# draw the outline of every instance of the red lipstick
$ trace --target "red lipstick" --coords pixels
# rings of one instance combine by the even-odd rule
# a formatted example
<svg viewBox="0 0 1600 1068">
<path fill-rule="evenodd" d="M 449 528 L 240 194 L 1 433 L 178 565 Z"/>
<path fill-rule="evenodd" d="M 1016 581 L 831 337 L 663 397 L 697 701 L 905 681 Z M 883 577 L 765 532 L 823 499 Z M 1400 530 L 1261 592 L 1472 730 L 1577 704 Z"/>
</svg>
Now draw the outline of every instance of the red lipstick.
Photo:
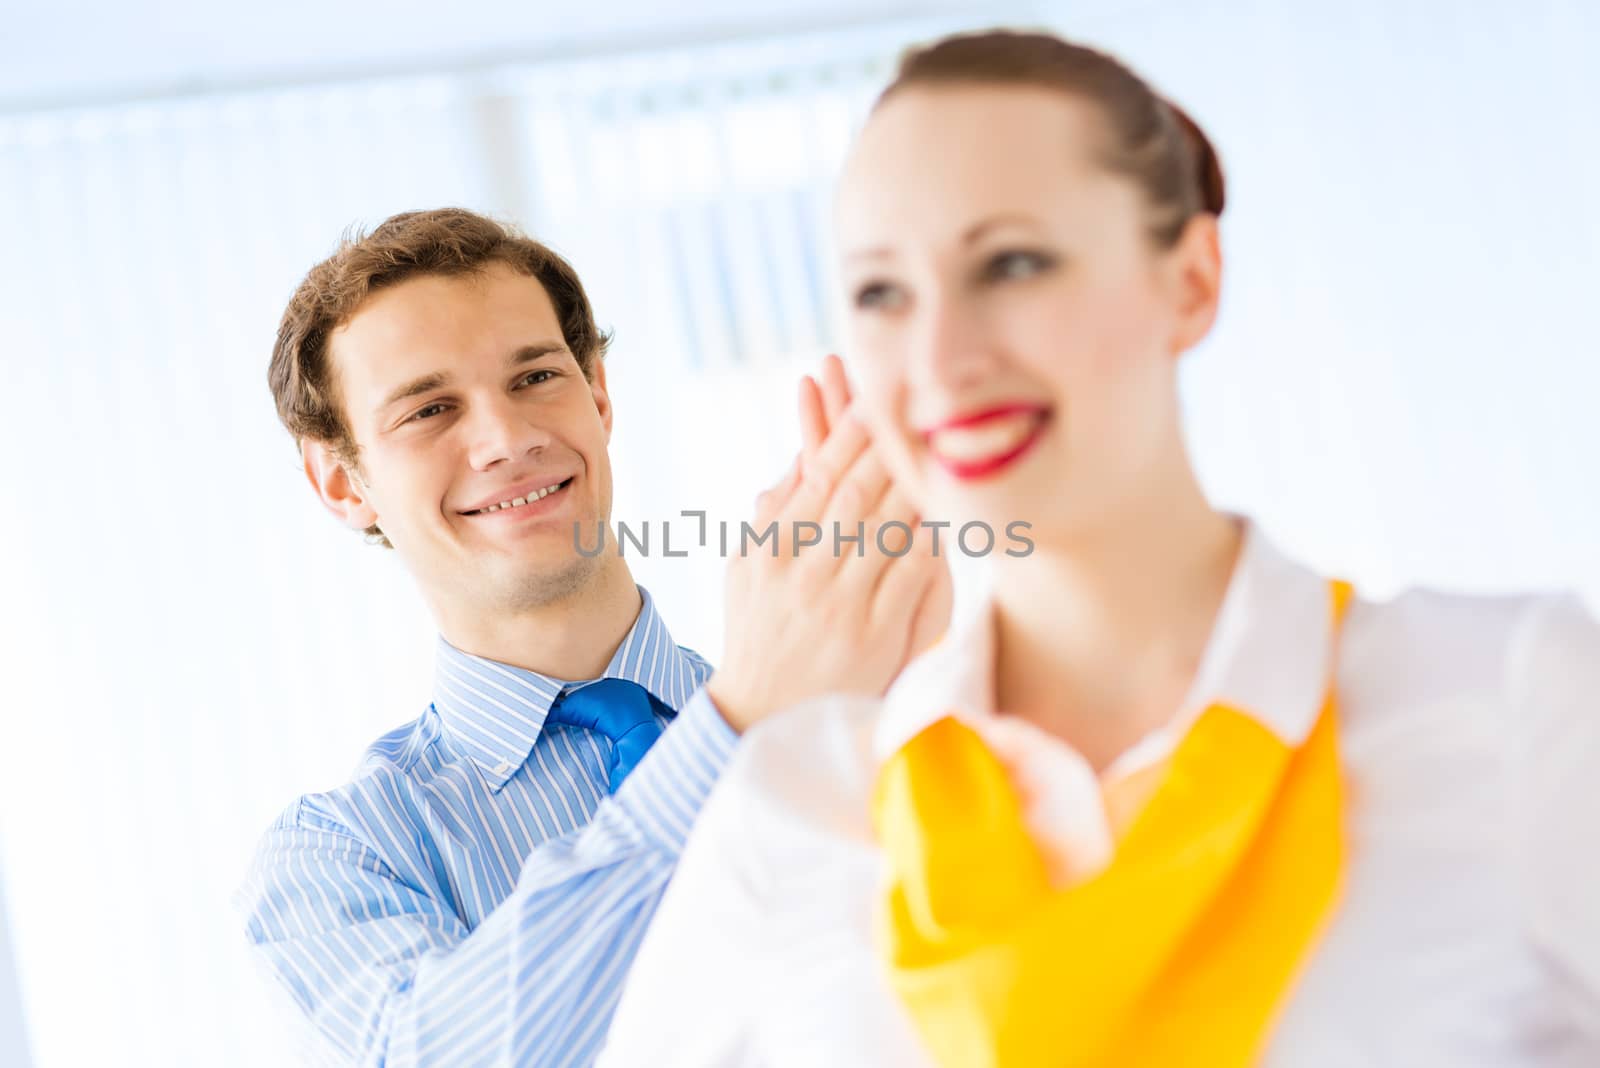
<svg viewBox="0 0 1600 1068">
<path fill-rule="evenodd" d="M 934 458 L 948 473 L 961 480 L 975 480 L 990 476 L 1016 463 L 1041 439 L 1052 412 L 1048 406 L 1031 403 L 1013 402 L 962 414 L 923 430 L 923 438 Z M 939 431 L 972 428 L 1001 419 L 1012 418 L 1024 415 L 1031 417 L 1031 424 L 1021 439 L 988 456 L 958 458 L 941 455 L 934 442 Z"/>
</svg>

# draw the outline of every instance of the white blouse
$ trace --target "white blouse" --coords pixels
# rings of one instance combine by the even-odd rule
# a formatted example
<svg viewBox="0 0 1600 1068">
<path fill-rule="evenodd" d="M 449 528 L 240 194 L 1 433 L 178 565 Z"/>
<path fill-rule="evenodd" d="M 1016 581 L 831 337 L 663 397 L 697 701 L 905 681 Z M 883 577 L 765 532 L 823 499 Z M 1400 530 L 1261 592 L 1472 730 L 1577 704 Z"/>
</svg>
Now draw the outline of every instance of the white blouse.
<svg viewBox="0 0 1600 1068">
<path fill-rule="evenodd" d="M 1600 1066 L 1600 628 L 1571 597 L 1473 598 L 1415 591 L 1388 603 L 1355 602 L 1334 655 L 1347 797 L 1348 850 L 1342 896 L 1277 1020 L 1263 1063 L 1274 1068 Z M 795 709 L 750 731 L 707 803 L 632 968 L 600 1064 L 606 1065 L 874 1068 L 931 1065 L 874 952 L 870 936 L 884 868 L 869 822 L 869 798 L 879 763 L 911 735 L 953 708 L 989 740 L 1017 782 L 1030 826 L 1053 864 L 1111 848 L 1098 782 L 1071 747 L 993 709 L 992 644 L 985 610 L 908 667 L 883 701 L 830 698 Z M 1106 771 L 1108 784 L 1166 756 L 1198 712 L 1218 700 L 1250 713 L 1291 745 L 1304 740 L 1319 710 L 1330 668 L 1330 622 L 1326 581 L 1286 559 L 1252 526 L 1191 692 L 1170 725 L 1144 739 Z"/>
</svg>

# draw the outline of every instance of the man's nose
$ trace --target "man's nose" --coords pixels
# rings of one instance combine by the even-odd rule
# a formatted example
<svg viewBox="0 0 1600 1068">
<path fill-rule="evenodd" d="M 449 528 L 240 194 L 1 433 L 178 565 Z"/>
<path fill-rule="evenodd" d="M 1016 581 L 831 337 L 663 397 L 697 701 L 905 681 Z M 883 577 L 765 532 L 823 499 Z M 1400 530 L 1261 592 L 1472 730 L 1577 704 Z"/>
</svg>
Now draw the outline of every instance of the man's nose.
<svg viewBox="0 0 1600 1068">
<path fill-rule="evenodd" d="M 509 397 L 478 401 L 467 415 L 470 436 L 469 461 L 475 469 L 486 469 L 505 462 L 515 462 L 550 444 L 553 436 L 535 420 L 526 409 Z"/>
</svg>

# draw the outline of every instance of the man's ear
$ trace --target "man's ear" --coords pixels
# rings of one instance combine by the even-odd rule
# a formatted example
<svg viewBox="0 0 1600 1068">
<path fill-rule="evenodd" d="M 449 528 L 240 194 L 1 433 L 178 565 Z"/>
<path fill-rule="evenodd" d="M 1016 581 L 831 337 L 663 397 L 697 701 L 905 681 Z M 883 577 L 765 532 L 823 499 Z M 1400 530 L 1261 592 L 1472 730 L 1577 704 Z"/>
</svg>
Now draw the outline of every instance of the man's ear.
<svg viewBox="0 0 1600 1068">
<path fill-rule="evenodd" d="M 596 406 L 606 433 L 606 439 L 609 444 L 613 423 L 613 411 L 606 382 L 606 373 L 604 360 L 596 354 L 594 361 L 593 371 L 589 382 Z"/>
<path fill-rule="evenodd" d="M 1203 340 L 1213 327 L 1219 311 L 1222 264 L 1218 223 L 1214 216 L 1200 212 L 1189 221 L 1172 253 L 1177 270 L 1178 311 L 1172 343 L 1173 355 L 1180 355 Z"/>
<path fill-rule="evenodd" d="M 365 495 L 365 488 L 349 466 L 339 460 L 333 449 L 325 443 L 304 439 L 301 443 L 303 466 L 307 478 L 326 508 L 345 525 L 357 530 L 365 530 L 377 523 L 377 511 Z"/>
</svg>

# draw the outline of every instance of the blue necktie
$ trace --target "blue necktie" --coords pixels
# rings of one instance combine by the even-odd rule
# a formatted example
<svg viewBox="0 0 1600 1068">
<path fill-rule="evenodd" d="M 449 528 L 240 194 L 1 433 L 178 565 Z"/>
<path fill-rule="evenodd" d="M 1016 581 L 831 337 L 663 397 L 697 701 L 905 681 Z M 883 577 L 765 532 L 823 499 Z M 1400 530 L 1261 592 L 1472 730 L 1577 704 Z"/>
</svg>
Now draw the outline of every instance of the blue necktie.
<svg viewBox="0 0 1600 1068">
<path fill-rule="evenodd" d="M 670 718 L 675 712 L 638 684 L 620 678 L 606 678 L 559 695 L 547 714 L 546 723 L 564 723 L 579 726 L 605 735 L 613 742 L 609 772 L 609 788 L 613 794 L 663 731 L 656 719 L 657 711 Z"/>
</svg>

